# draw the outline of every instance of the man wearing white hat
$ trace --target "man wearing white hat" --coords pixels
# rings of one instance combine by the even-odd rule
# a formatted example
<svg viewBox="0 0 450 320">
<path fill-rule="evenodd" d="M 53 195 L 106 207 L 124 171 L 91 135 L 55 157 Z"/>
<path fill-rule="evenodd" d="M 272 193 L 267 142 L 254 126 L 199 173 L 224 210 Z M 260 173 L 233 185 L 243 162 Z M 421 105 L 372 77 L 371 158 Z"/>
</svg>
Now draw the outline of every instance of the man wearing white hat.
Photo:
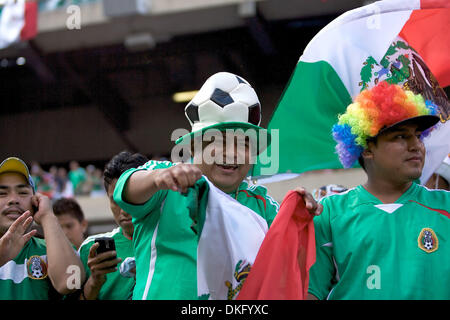
<svg viewBox="0 0 450 320">
<path fill-rule="evenodd" d="M 192 221 L 182 195 L 204 175 L 219 189 L 255 212 L 270 225 L 274 219 L 279 206 L 268 194 L 264 187 L 250 185 L 244 180 L 252 165 L 251 159 L 266 148 L 270 141 L 269 132 L 259 126 L 261 119 L 261 108 L 257 95 L 249 83 L 240 77 L 230 73 L 220 72 L 210 77 L 185 109 L 186 115 L 192 127 L 192 132 L 184 135 L 175 142 L 179 146 L 184 146 L 184 151 L 190 153 L 189 159 L 191 163 L 175 164 L 171 162 L 150 161 L 142 167 L 126 171 L 118 181 L 114 193 L 114 200 L 120 207 L 131 215 L 135 226 L 134 241 L 137 273 L 133 299 L 197 299 L 197 275 L 196 271 L 197 245 L 197 237 L 191 229 Z M 317 205 L 309 193 L 306 202 L 312 213 L 318 210 Z"/>
<path fill-rule="evenodd" d="M 71 244 L 64 234 L 56 217 L 54 216 L 49 198 L 35 192 L 34 184 L 25 163 L 20 158 L 10 157 L 3 161 L 0 165 L 0 300 L 21 300 L 48 299 L 54 287 L 60 294 L 67 294 L 76 290 L 76 285 L 84 282 L 84 270 L 81 262 Z M 33 220 L 42 226 L 44 233 L 45 240 L 35 237 L 36 230 L 26 232 Z M 75 272 L 80 277 L 71 282 L 71 277 Z"/>
</svg>

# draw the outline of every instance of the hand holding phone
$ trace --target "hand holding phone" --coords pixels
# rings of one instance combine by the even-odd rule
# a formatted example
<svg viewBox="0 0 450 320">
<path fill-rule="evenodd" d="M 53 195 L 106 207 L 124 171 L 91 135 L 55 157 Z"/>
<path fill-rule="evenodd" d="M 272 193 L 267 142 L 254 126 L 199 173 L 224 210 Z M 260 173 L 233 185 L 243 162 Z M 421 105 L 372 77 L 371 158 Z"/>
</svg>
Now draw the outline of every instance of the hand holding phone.
<svg viewBox="0 0 450 320">
<path fill-rule="evenodd" d="M 87 264 L 91 272 L 91 274 L 84 288 L 88 287 L 84 292 L 88 292 L 88 298 L 90 293 L 93 287 L 98 291 L 106 281 L 106 274 L 118 271 L 117 270 L 117 266 L 122 260 L 116 256 L 116 251 L 114 239 L 110 237 L 97 237 L 94 244 L 90 247 Z"/>
<path fill-rule="evenodd" d="M 96 253 L 99 254 L 110 251 L 114 251 L 116 249 L 115 246 L 115 242 L 113 238 L 109 237 L 99 237 L 95 239 L 96 244 L 97 243 L 99 243 L 99 247 L 97 248 Z"/>
</svg>

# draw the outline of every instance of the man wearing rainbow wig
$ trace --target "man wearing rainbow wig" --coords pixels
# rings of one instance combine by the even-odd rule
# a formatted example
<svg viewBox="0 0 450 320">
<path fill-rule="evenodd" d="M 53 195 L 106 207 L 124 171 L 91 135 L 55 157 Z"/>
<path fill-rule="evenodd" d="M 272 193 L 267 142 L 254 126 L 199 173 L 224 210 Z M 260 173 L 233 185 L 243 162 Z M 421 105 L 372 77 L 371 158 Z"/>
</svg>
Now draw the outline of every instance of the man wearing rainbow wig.
<svg viewBox="0 0 450 320">
<path fill-rule="evenodd" d="M 309 299 L 450 299 L 450 193 L 442 190 L 430 190 L 413 182 L 421 176 L 425 155 L 425 148 L 422 140 L 438 121 L 436 105 L 411 92 L 403 90 L 400 86 L 381 82 L 371 89 L 362 91 L 348 107 L 332 130 L 337 144 L 336 150 L 344 167 L 349 168 L 358 161 L 364 169 L 368 178 L 366 183 L 342 193 L 322 198 L 323 214 L 314 218 L 316 237 L 316 262 L 310 270 Z"/>
</svg>

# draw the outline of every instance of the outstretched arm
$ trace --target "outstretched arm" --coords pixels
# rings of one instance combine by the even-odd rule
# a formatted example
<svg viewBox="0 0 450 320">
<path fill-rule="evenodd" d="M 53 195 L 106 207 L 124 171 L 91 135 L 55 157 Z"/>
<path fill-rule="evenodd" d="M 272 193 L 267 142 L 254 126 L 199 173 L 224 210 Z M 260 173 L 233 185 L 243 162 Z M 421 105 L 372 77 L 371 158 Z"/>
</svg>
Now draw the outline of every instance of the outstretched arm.
<svg viewBox="0 0 450 320">
<path fill-rule="evenodd" d="M 169 190 L 187 192 L 187 188 L 194 185 L 197 180 L 200 179 L 202 174 L 199 168 L 191 164 L 179 164 L 166 169 L 148 170 L 141 170 L 133 173 L 128 180 L 123 192 L 123 197 L 125 201 L 131 204 L 142 204 L 146 202 L 159 190 Z"/>
</svg>

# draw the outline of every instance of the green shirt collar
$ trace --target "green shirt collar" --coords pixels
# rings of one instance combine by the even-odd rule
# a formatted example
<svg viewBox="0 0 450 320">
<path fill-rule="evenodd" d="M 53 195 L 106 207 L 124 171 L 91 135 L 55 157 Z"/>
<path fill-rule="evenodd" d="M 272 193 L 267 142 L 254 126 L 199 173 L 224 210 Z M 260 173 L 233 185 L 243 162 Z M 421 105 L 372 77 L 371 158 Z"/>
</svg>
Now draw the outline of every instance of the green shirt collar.
<svg viewBox="0 0 450 320">
<path fill-rule="evenodd" d="M 373 195 L 368 191 L 361 185 L 360 184 L 357 188 L 360 193 L 364 199 L 370 202 L 378 204 L 383 204 L 378 198 Z M 412 195 L 417 191 L 418 186 L 417 184 L 413 182 L 409 188 L 393 203 L 404 203 L 403 199 L 405 198 L 410 199 Z"/>
</svg>

